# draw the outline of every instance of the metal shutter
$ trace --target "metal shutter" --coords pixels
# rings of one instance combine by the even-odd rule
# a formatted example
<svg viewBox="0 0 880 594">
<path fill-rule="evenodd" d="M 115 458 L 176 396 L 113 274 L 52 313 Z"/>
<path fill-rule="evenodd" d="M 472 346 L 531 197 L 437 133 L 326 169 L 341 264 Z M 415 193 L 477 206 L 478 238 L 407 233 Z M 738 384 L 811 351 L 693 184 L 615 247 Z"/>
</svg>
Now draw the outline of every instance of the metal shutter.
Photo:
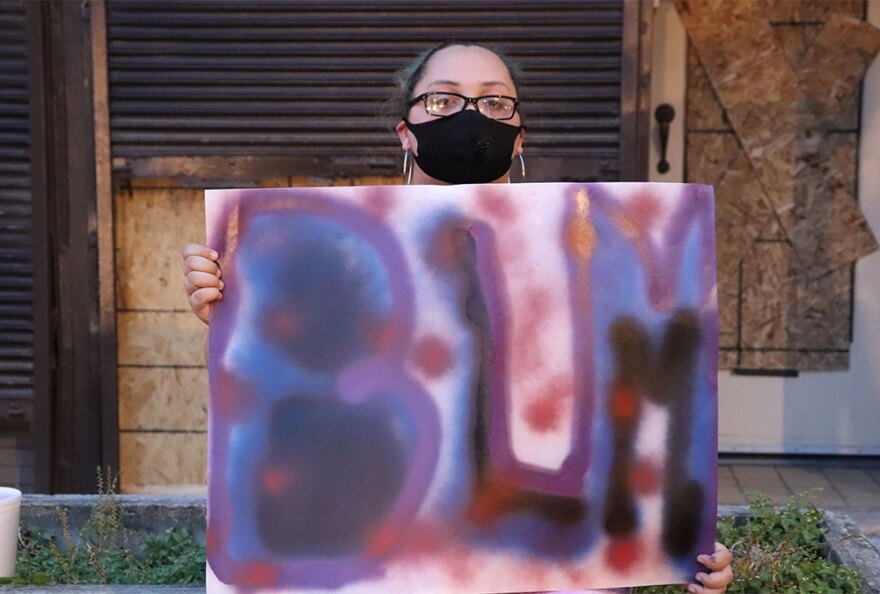
<svg viewBox="0 0 880 594">
<path fill-rule="evenodd" d="M 31 227 L 30 158 L 25 20 L 23 0 L 0 0 L 0 119 L 0 429 L 28 429 L 32 409 L 33 387 L 33 278 Z"/>
<path fill-rule="evenodd" d="M 610 180 L 619 178 L 620 101 L 623 1 L 571 0 L 445 0 L 439 3 L 350 0 L 225 1 L 201 0 L 137 2 L 107 0 L 109 83 L 112 151 L 115 158 L 132 159 L 167 156 L 290 155 L 360 159 L 398 171 L 400 148 L 379 112 L 391 89 L 392 73 L 424 48 L 447 39 L 478 41 L 502 47 L 526 70 L 525 85 L 528 160 L 535 157 L 590 163 L 591 177 Z"/>
</svg>

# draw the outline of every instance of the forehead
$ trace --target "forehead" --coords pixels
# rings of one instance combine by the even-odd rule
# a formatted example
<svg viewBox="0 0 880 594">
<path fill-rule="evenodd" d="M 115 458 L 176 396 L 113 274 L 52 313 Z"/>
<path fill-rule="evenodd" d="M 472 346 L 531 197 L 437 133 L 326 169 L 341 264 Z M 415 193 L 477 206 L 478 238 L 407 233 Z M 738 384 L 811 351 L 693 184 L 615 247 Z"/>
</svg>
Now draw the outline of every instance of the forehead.
<svg viewBox="0 0 880 594">
<path fill-rule="evenodd" d="M 494 53 L 484 48 L 476 46 L 451 46 L 438 51 L 432 55 L 427 63 L 417 84 L 417 89 L 429 86 L 434 81 L 440 80 L 457 82 L 463 86 L 474 85 L 481 85 L 488 82 L 501 82 L 508 86 L 510 90 L 514 91 L 514 84 L 507 67 L 501 59 Z"/>
</svg>

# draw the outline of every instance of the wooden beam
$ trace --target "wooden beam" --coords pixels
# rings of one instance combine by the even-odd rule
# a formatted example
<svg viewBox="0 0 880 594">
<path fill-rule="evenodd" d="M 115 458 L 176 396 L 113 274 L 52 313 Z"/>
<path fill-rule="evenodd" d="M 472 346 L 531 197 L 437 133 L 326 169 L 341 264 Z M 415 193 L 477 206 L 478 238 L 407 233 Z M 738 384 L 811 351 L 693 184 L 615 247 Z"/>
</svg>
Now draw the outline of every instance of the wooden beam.
<svg viewBox="0 0 880 594">
<path fill-rule="evenodd" d="M 620 154 L 621 181 L 647 181 L 649 172 L 650 120 L 650 86 L 652 39 L 653 2 L 649 0 L 623 0 L 623 42 L 621 96 L 621 121 Z"/>
<path fill-rule="evenodd" d="M 29 34 L 29 71 L 32 124 L 32 193 L 35 227 L 35 359 L 37 446 L 36 488 L 42 492 L 94 492 L 96 467 L 116 462 L 115 430 L 108 436 L 108 418 L 115 416 L 115 324 L 107 325 L 113 301 L 107 302 L 106 272 L 102 280 L 99 262 L 107 260 L 107 196 L 99 205 L 95 143 L 96 133 L 92 38 L 92 2 L 53 1 L 26 3 Z"/>
<path fill-rule="evenodd" d="M 98 311 L 100 332 L 99 337 L 102 425 L 102 465 L 119 473 L 119 439 L 117 349 L 115 286 L 115 245 L 109 103 L 106 15 L 104 0 L 91 0 L 91 36 L 94 124 L 95 168 L 95 196 L 98 249 Z"/>
<path fill-rule="evenodd" d="M 53 425 L 54 413 L 53 404 L 55 388 L 55 355 L 54 332 L 56 316 L 54 309 L 54 259 L 52 255 L 50 233 L 49 172 L 43 169 L 48 157 L 52 131 L 48 121 L 47 88 L 50 84 L 51 72 L 47 65 L 48 57 L 47 38 L 51 37 L 49 31 L 48 6 L 40 2 L 25 3 L 28 44 L 28 79 L 30 112 L 31 182 L 33 237 L 34 329 L 34 406 L 33 429 L 35 436 L 34 489 L 41 494 L 51 492 L 53 464 L 54 438 Z"/>
</svg>

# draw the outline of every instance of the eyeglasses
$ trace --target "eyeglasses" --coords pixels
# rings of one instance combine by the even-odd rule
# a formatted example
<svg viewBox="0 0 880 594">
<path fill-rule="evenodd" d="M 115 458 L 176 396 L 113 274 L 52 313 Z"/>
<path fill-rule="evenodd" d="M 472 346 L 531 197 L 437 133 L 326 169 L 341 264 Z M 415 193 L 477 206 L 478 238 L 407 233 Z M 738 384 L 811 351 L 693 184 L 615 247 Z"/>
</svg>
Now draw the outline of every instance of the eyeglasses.
<svg viewBox="0 0 880 594">
<path fill-rule="evenodd" d="M 513 118 L 517 110 L 518 100 L 513 97 L 501 95 L 487 95 L 471 98 L 457 93 L 447 92 L 426 92 L 412 99 L 410 105 L 414 105 L 421 100 L 424 104 L 427 114 L 436 117 L 445 117 L 453 115 L 465 110 L 468 104 L 473 104 L 478 111 L 485 116 L 495 120 L 508 120 Z"/>
</svg>

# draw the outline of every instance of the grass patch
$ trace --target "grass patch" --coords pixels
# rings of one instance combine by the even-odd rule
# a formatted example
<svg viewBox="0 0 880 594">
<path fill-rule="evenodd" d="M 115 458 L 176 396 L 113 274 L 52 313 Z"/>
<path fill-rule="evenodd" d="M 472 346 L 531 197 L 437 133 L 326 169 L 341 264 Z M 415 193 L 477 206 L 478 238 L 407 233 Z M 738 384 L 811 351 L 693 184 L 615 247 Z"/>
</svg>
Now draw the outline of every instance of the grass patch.
<svg viewBox="0 0 880 594">
<path fill-rule="evenodd" d="M 735 581 L 727 588 L 730 594 L 753 594 L 759 592 L 768 594 L 861 594 L 863 581 L 860 573 L 827 559 L 826 530 L 823 526 L 823 514 L 811 501 L 811 494 L 795 494 L 786 506 L 777 509 L 767 496 L 752 492 L 749 496 L 749 514 L 747 518 L 720 518 L 717 527 L 717 540 L 729 548 L 733 556 L 732 569 Z M 641 587 L 634 589 L 634 594 L 680 594 L 683 590 L 682 585 Z"/>
<path fill-rule="evenodd" d="M 201 585 L 205 583 L 205 547 L 197 542 L 187 530 L 175 528 L 156 534 L 135 533 L 123 526 L 121 505 L 115 495 L 117 479 L 98 470 L 98 502 L 92 509 L 87 520 L 74 539 L 72 535 L 66 511 L 60 508 L 55 509 L 64 542 L 58 543 L 53 535 L 39 529 L 23 528 L 20 533 L 16 577 L 0 579 L 0 583 L 41 585 L 64 584 L 152 584 Z"/>
<path fill-rule="evenodd" d="M 16 577 L 0 579 L 0 583 L 43 585 L 60 584 L 148 584 L 203 585 L 205 581 L 205 546 L 198 544 L 188 530 L 173 528 L 157 534 L 134 533 L 123 526 L 121 505 L 115 496 L 116 478 L 98 472 L 98 500 L 76 537 L 72 536 L 66 511 L 60 508 L 56 510 L 62 536 L 60 544 L 50 533 L 33 528 L 21 530 Z M 855 571 L 827 559 L 827 543 L 822 512 L 811 503 L 809 494 L 795 495 L 788 505 L 777 509 L 765 495 L 751 494 L 749 515 L 745 518 L 721 518 L 718 522 L 718 541 L 726 544 L 733 554 L 732 569 L 736 578 L 727 591 L 731 594 L 759 592 L 769 594 L 859 594 L 864 579 Z M 635 588 L 634 594 L 680 594 L 684 589 L 679 585 Z"/>
</svg>

